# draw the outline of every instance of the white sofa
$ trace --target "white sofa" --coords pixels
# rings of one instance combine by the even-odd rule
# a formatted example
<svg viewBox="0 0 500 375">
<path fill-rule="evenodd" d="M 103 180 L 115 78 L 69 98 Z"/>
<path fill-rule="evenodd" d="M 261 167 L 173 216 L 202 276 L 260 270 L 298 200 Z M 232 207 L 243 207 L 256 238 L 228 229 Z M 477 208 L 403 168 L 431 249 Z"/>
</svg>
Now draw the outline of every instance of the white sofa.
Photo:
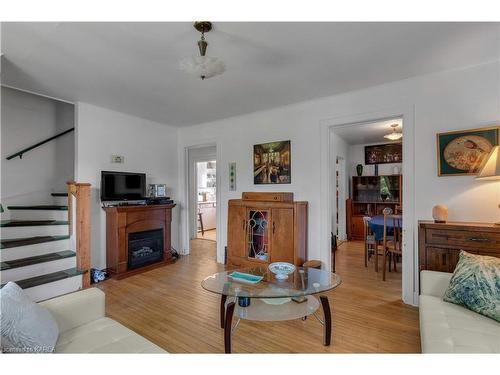
<svg viewBox="0 0 500 375">
<path fill-rule="evenodd" d="M 112 319 L 105 316 L 105 294 L 97 288 L 90 288 L 51 299 L 40 303 L 40 305 L 49 310 L 54 317 L 58 325 L 60 333 L 55 349 L 55 353 L 166 353 L 163 349 Z"/>
<path fill-rule="evenodd" d="M 457 305 L 443 301 L 443 296 L 447 288 L 452 275 L 448 273 L 431 271 L 422 271 L 420 277 L 421 292 L 419 302 L 421 346 L 423 353 L 500 353 L 500 324 L 494 320 Z"/>
</svg>

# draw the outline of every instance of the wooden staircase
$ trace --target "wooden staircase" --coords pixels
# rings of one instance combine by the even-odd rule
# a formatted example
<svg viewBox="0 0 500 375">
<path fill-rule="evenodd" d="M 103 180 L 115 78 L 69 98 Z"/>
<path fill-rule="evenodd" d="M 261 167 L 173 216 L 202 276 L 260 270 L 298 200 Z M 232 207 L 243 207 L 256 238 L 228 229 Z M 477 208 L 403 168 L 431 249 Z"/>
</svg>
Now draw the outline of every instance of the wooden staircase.
<svg viewBox="0 0 500 375">
<path fill-rule="evenodd" d="M 40 301 L 90 286 L 90 184 L 85 184 L 70 182 L 68 186 L 68 193 L 52 193 L 53 205 L 6 206 L 10 214 L 10 219 L 0 221 L 0 281 L 2 286 L 9 281 L 14 281 L 21 287 L 36 301 Z"/>
</svg>

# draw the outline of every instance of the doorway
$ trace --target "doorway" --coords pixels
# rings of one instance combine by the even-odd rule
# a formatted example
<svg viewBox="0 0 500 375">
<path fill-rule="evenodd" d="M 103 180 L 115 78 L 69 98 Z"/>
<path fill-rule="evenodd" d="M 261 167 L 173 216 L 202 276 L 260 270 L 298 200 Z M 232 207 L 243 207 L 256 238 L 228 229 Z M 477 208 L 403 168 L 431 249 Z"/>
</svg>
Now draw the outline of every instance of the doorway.
<svg viewBox="0 0 500 375">
<path fill-rule="evenodd" d="M 332 217 L 331 231 L 336 237 L 337 247 L 335 253 L 336 272 L 350 276 L 358 282 L 386 293 L 386 297 L 401 300 L 403 273 L 403 240 L 398 243 L 399 254 L 388 252 L 383 243 L 384 213 L 401 217 L 396 223 L 400 229 L 394 233 L 403 233 L 403 198 L 408 192 L 404 190 L 403 177 L 403 152 L 405 140 L 403 136 L 403 117 L 386 119 L 340 125 L 330 128 L 331 142 L 330 166 L 331 186 L 330 197 Z M 394 229 L 390 225 L 386 225 L 386 240 Z"/>
<path fill-rule="evenodd" d="M 198 240 L 209 241 L 216 245 L 217 223 L 217 176 L 216 153 L 216 146 L 207 146 L 188 149 L 188 164 L 189 174 L 188 178 L 189 202 L 189 230 L 190 240 Z"/>
<path fill-rule="evenodd" d="M 210 160 L 208 161 L 196 162 L 196 178 L 197 200 L 196 205 L 197 225 L 196 229 L 197 233 L 196 238 L 205 240 L 216 241 L 216 187 L 216 160 Z"/>
</svg>

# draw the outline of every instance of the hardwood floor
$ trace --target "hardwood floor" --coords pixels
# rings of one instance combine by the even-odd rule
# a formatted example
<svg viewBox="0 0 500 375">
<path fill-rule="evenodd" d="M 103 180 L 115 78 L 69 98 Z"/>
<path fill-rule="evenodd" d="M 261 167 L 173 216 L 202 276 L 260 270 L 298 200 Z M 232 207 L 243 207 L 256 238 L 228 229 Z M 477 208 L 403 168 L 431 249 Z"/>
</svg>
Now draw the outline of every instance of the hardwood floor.
<svg viewBox="0 0 500 375">
<path fill-rule="evenodd" d="M 197 238 L 200 239 L 208 240 L 212 241 L 216 241 L 216 229 L 212 229 L 204 231 L 204 235 L 200 232 L 197 233 Z"/>
<path fill-rule="evenodd" d="M 381 272 L 375 273 L 372 265 L 364 268 L 362 244 L 349 242 L 340 247 L 337 253 L 337 272 L 343 279 L 343 285 L 328 294 L 333 314 L 333 334 L 331 347 L 322 346 L 323 328 L 315 318 L 282 322 L 262 322 L 242 321 L 233 337 L 233 353 L 331 353 L 372 352 L 411 353 L 420 351 L 418 320 L 418 310 L 401 302 L 401 274 L 389 273 L 387 282 L 383 282 Z M 201 280 L 212 273 L 223 270 L 225 266 L 215 263 L 215 242 L 193 239 L 191 255 L 182 257 L 175 263 L 121 280 L 109 280 L 97 285 L 106 292 L 106 311 L 108 315 L 172 353 L 224 353 L 223 331 L 219 326 L 219 296 L 205 291 L 200 286 Z"/>
</svg>

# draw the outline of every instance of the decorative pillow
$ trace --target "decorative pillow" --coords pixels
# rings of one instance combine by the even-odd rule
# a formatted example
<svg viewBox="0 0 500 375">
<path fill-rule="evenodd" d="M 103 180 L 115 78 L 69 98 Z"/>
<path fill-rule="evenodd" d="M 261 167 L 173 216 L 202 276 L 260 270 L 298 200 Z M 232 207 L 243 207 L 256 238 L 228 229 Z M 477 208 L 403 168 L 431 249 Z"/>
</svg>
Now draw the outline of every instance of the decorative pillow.
<svg viewBox="0 0 500 375">
<path fill-rule="evenodd" d="M 500 322 L 500 258 L 470 254 L 461 250 L 459 260 L 444 296 L 444 301 L 460 305 L 471 310 Z"/>
<path fill-rule="evenodd" d="M 48 310 L 33 302 L 19 286 L 13 282 L 8 282 L 0 291 L 0 323 L 2 352 L 11 353 L 42 353 L 53 352 L 56 343 L 58 338 L 59 330 L 56 322 Z"/>
</svg>

